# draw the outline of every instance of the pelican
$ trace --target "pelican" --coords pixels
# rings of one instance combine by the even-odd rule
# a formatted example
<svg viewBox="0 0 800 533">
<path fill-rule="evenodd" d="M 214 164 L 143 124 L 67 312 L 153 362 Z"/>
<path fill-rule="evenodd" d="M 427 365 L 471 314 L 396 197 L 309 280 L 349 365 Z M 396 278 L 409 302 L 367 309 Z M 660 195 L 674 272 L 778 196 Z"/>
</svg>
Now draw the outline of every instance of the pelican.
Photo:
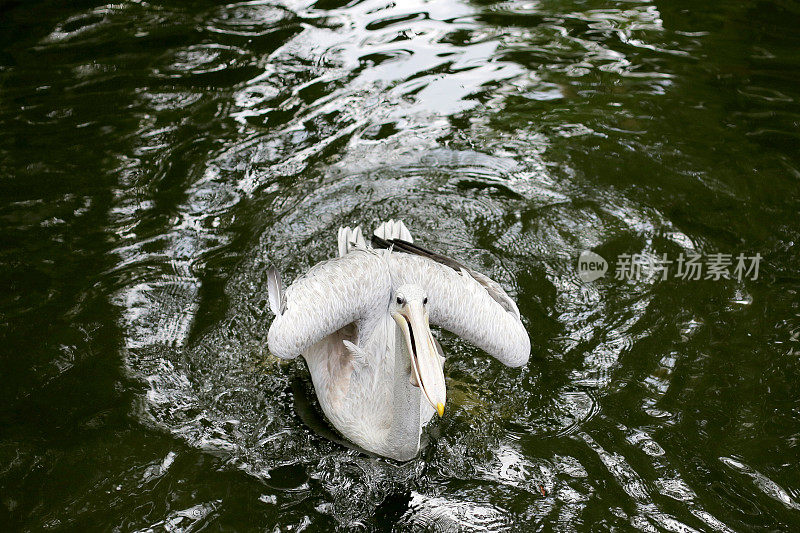
<svg viewBox="0 0 800 533">
<path fill-rule="evenodd" d="M 359 226 L 338 229 L 338 257 L 317 264 L 285 290 L 275 268 L 268 271 L 269 304 L 276 316 L 268 332 L 269 351 L 281 359 L 292 359 L 302 354 L 307 363 L 319 403 L 327 419 L 347 440 L 374 454 L 401 461 L 412 459 L 419 453 L 422 428 L 436 414 L 443 417 L 446 403 L 443 350 L 430 331 L 430 323 L 446 329 L 474 344 L 510 368 L 526 365 L 530 354 L 530 341 L 516 304 L 496 282 L 450 258 L 428 251 L 416 245 L 404 223 L 390 219 L 376 229 L 368 247 Z"/>
</svg>

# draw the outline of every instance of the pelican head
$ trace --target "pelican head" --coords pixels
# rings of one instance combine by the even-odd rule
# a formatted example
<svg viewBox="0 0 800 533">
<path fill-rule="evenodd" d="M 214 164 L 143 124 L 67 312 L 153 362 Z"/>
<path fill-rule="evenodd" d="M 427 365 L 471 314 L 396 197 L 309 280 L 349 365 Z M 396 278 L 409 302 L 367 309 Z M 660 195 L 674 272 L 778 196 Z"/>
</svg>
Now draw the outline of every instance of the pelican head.
<svg viewBox="0 0 800 533">
<path fill-rule="evenodd" d="M 406 284 L 399 287 L 395 292 L 390 307 L 391 314 L 403 334 L 410 359 L 411 372 L 410 379 L 412 384 L 420 387 L 425 397 L 441 417 L 443 416 L 446 397 L 446 390 L 443 369 L 443 365 L 430 330 L 427 307 L 428 297 L 421 286 L 413 284 Z"/>
</svg>

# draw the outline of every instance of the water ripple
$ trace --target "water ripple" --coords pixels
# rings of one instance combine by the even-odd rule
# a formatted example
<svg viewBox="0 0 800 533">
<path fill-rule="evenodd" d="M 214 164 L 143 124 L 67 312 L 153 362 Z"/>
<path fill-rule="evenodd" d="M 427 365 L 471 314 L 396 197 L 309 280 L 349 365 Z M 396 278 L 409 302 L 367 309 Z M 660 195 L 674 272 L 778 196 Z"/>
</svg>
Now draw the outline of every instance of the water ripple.
<svg viewBox="0 0 800 533">
<path fill-rule="evenodd" d="M 230 46 L 205 44 L 203 45 L 193 45 L 185 49 L 176 51 L 168 56 L 164 61 L 165 65 L 157 69 L 157 73 L 163 76 L 176 78 L 190 74 L 195 75 L 216 72 L 233 67 L 241 62 L 246 53 L 242 49 Z"/>
<path fill-rule="evenodd" d="M 784 383 L 792 370 L 769 350 L 794 346 L 789 329 L 796 309 L 772 294 L 761 284 L 683 285 L 656 279 L 582 281 L 574 266 L 580 252 L 654 254 L 758 243 L 781 250 L 785 278 L 793 281 L 795 205 L 768 208 L 775 227 L 734 215 L 793 201 L 797 165 L 784 147 L 796 142 L 797 89 L 770 70 L 793 64 L 764 35 L 721 60 L 714 48 L 748 34 L 738 27 L 693 28 L 679 9 L 649 2 L 614 2 L 603 6 L 517 1 L 491 3 L 366 0 L 322 2 L 244 2 L 198 9 L 137 2 L 73 12 L 48 25 L 5 73 L 1 116 L 23 140 L 0 149 L 0 170 L 29 180 L 46 175 L 41 198 L 23 198 L 0 208 L 0 218 L 23 248 L 56 243 L 74 261 L 84 241 L 102 242 L 97 279 L 57 321 L 70 322 L 99 298 L 116 308 L 110 315 L 127 380 L 134 383 L 133 420 L 171 443 L 127 472 L 97 484 L 110 495 L 118 477 L 132 494 L 189 483 L 188 496 L 152 511 L 125 510 L 128 528 L 198 530 L 237 514 L 246 500 L 279 526 L 371 529 L 392 521 L 407 529 L 506 530 L 523 526 L 569 530 L 585 525 L 622 530 L 729 531 L 754 517 L 798 510 L 795 486 L 766 477 L 774 466 L 728 456 L 737 446 L 729 418 L 757 419 L 753 405 L 730 412 L 741 389 L 763 392 L 751 361 L 738 358 L 752 346 Z M 293 407 L 309 380 L 303 364 L 280 362 L 267 351 L 266 267 L 275 265 L 289 281 L 316 262 L 333 256 L 336 227 L 362 223 L 366 230 L 386 218 L 403 218 L 420 241 L 495 277 L 518 300 L 534 345 L 529 368 L 511 372 L 453 335 L 436 333 L 448 354 L 449 415 L 428 429 L 422 456 L 403 465 L 355 454 L 308 430 Z M 61 297 L 62 285 L 36 282 L 6 292 L 15 309 L 2 317 L 22 322 Z M 770 449 L 782 450 L 798 436 L 782 428 L 793 412 L 763 393 L 771 419 L 738 435 L 760 442 L 756 431 L 771 431 Z M 68 375 L 94 352 L 79 341 L 61 342 L 45 376 Z M 251 483 L 257 488 L 243 501 L 187 473 L 203 468 L 214 475 L 240 474 L 224 489 Z M 750 326 L 782 312 L 769 347 L 753 344 Z M 32 163 L 52 137 L 68 148 L 62 160 Z M 84 193 L 68 196 L 58 188 L 71 177 L 93 183 Z M 38 280 L 58 279 L 50 257 L 35 266 Z M 730 470 L 730 478 L 709 490 L 705 470 Z M 182 467 L 187 456 L 213 458 L 213 467 Z M 76 495 L 61 514 L 82 517 L 83 502 Z M 9 469 L 35 471 L 31 458 L 8 460 Z M 751 178 L 754 167 L 774 189 L 762 194 Z M 0 257 L 15 273 L 28 267 L 4 251 Z M 102 235 L 83 226 L 88 215 L 102 219 Z M 13 444 L 3 443 L 3 457 L 13 456 Z"/>
<path fill-rule="evenodd" d="M 294 13 L 285 7 L 277 4 L 258 1 L 230 4 L 219 8 L 215 15 L 208 20 L 205 27 L 210 31 L 225 34 L 253 37 L 263 36 L 277 28 L 284 26 L 295 17 Z"/>
</svg>

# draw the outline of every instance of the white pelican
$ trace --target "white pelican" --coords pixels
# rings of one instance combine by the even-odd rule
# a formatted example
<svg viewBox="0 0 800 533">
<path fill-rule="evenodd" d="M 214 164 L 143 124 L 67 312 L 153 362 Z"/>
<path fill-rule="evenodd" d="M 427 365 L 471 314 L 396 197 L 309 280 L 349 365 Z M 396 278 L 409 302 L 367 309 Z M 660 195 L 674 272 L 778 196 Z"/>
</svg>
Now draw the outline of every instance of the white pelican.
<svg viewBox="0 0 800 533">
<path fill-rule="evenodd" d="M 381 248 L 367 247 L 359 227 L 338 229 L 339 257 L 317 264 L 284 291 L 276 270 L 270 269 L 268 280 L 270 305 L 277 316 L 268 331 L 269 350 L 279 358 L 290 359 L 302 354 L 307 363 L 319 402 L 326 417 L 344 437 L 369 452 L 402 461 L 415 457 L 419 451 L 422 428 L 436 412 L 442 417 L 446 400 L 442 350 L 430 331 L 429 322 L 466 339 L 511 368 L 526 365 L 530 352 L 530 341 L 515 303 L 496 282 L 450 259 L 415 246 L 404 223 L 389 220 L 376 230 L 372 241 Z"/>
</svg>

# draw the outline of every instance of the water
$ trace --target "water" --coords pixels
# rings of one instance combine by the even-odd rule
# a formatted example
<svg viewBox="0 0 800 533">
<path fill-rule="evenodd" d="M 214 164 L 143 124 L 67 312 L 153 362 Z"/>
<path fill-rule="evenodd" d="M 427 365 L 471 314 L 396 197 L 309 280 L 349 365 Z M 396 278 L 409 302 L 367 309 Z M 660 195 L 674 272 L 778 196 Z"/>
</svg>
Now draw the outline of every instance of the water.
<svg viewBox="0 0 800 533">
<path fill-rule="evenodd" d="M 11 3 L 0 11 L 0 341 L 0 521 L 11 530 L 300 530 L 304 529 L 509 530 L 792 531 L 800 524 L 800 453 L 798 256 L 800 65 L 797 5 L 791 2 L 467 1 L 324 0 L 222 4 L 209 2 Z M 454 336 L 443 333 L 449 401 L 447 415 L 427 431 L 428 444 L 417 460 L 402 464 L 359 455 L 313 433 L 299 420 L 293 401 L 309 380 L 303 364 L 279 362 L 267 352 L 266 264 L 275 263 L 289 280 L 334 252 L 337 227 L 391 218 L 402 218 L 423 244 L 463 260 L 500 281 L 517 299 L 533 343 L 532 360 L 523 371 L 507 369 Z M 614 260 L 621 254 L 690 254 L 762 254 L 758 280 L 614 279 Z M 577 257 L 588 248 L 611 261 L 612 274 L 589 284 L 578 278 Z"/>
</svg>

